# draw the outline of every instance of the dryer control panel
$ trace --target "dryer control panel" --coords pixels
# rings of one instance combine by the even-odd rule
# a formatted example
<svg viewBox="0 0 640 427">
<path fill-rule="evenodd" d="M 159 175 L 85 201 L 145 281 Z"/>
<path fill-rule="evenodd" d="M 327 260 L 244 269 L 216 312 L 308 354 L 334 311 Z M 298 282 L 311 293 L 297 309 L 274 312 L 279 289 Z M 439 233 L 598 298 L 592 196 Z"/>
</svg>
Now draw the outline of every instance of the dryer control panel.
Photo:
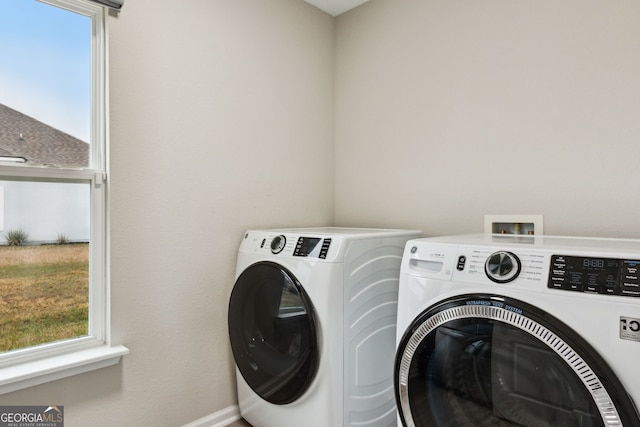
<svg viewBox="0 0 640 427">
<path fill-rule="evenodd" d="M 563 255 L 552 255 L 548 283 L 548 288 L 582 292 L 589 292 L 601 294 L 640 297 L 640 260 L 597 257 L 586 257 Z"/>
<path fill-rule="evenodd" d="M 308 257 L 315 257 L 325 259 L 331 243 L 331 238 L 305 237 L 299 237 L 296 244 L 293 254 L 293 256 Z"/>
<path fill-rule="evenodd" d="M 270 248 L 271 253 L 275 255 L 280 253 L 289 254 L 295 257 L 308 257 L 326 259 L 332 240 L 331 238 L 309 237 L 301 236 L 293 239 L 290 235 L 288 239 L 283 233 L 270 238 L 263 238 L 260 245 L 261 249 L 267 246 Z M 291 247 L 291 241 L 295 241 L 295 246 Z"/>
</svg>

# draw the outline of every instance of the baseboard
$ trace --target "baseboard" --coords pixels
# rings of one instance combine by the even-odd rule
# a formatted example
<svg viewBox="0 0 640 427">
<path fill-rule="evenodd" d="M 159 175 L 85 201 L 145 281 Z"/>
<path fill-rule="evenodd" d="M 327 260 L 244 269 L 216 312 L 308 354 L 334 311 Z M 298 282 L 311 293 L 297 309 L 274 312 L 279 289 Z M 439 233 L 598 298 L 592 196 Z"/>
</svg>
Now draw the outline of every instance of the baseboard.
<svg viewBox="0 0 640 427">
<path fill-rule="evenodd" d="M 235 405 L 223 409 L 187 424 L 181 427 L 223 427 L 227 426 L 233 422 L 241 419 L 239 407 Z"/>
</svg>

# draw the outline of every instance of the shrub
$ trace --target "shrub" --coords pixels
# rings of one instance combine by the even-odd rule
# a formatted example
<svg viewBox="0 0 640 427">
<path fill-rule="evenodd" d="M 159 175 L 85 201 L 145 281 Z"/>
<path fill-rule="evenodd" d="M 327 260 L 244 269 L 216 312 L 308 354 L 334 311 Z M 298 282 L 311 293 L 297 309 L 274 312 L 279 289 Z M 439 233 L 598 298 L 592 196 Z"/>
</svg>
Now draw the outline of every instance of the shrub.
<svg viewBox="0 0 640 427">
<path fill-rule="evenodd" d="M 58 238 L 57 236 L 56 244 L 61 245 L 67 244 L 69 243 L 68 239 L 66 235 L 62 233 L 58 233 Z"/>
<path fill-rule="evenodd" d="M 9 230 L 5 235 L 7 242 L 9 246 L 23 246 L 27 242 L 28 238 L 28 234 L 22 230 L 19 229 L 15 230 Z"/>
</svg>

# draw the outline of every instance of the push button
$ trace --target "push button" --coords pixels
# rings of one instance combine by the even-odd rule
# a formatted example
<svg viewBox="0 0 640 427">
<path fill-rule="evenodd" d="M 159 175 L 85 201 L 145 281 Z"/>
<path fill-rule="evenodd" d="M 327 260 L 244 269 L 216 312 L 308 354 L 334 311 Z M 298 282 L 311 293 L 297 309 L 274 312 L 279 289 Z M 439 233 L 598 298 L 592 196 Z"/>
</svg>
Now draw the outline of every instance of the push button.
<svg viewBox="0 0 640 427">
<path fill-rule="evenodd" d="M 464 270 L 465 265 L 466 261 L 466 257 L 463 255 L 461 255 L 458 259 L 457 266 L 457 270 L 461 271 Z"/>
</svg>

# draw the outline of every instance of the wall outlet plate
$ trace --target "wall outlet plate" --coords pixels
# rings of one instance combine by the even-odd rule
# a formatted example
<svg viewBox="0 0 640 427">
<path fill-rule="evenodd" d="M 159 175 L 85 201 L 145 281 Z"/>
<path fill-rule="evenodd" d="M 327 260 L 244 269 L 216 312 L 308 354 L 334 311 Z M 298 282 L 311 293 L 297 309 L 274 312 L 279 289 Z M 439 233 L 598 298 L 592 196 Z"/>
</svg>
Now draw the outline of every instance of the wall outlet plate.
<svg viewBox="0 0 640 427">
<path fill-rule="evenodd" d="M 498 215 L 489 214 L 484 216 L 484 232 L 490 234 L 513 234 L 536 235 L 540 235 L 544 234 L 543 229 L 543 215 Z"/>
</svg>

